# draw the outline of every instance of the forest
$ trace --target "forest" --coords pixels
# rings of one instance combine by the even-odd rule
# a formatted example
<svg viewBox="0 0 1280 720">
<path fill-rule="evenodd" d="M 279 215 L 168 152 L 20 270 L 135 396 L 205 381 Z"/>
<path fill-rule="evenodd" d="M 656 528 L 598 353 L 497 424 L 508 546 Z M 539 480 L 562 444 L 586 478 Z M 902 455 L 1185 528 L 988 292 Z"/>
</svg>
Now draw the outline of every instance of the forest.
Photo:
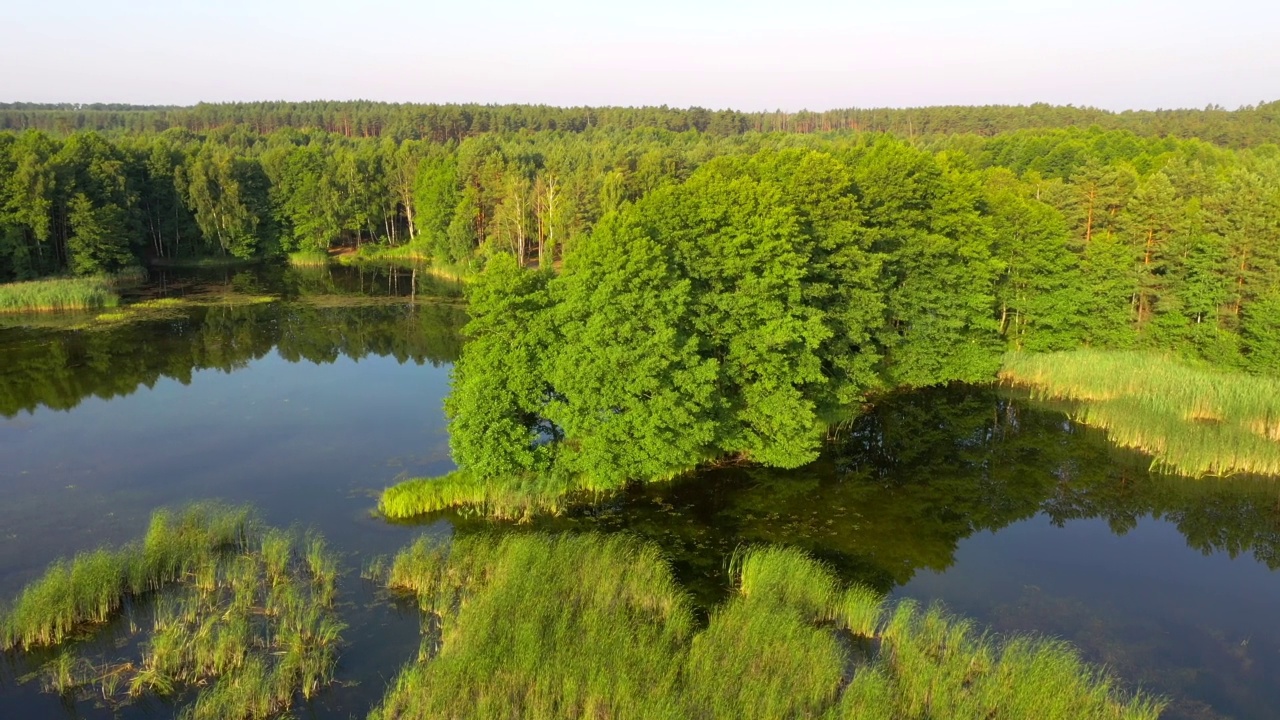
<svg viewBox="0 0 1280 720">
<path fill-rule="evenodd" d="M 698 113 L 665 109 L 599 110 L 600 123 L 582 127 L 550 119 L 559 110 L 533 107 L 484 108 L 490 119 L 444 141 L 355 134 L 331 122 L 334 113 L 394 118 L 413 106 L 316 105 L 198 106 L 182 117 L 210 117 L 200 131 L 175 126 L 156 132 L 118 123 L 110 130 L 0 132 L 0 281 L 111 272 L 143 263 L 214 257 L 249 260 L 347 246 L 404 247 L 441 264 L 476 270 L 494 255 L 515 255 L 525 266 L 558 267 L 575 248 L 587 245 L 606 217 L 636 215 L 700 186 L 709 192 L 750 181 L 758 188 L 720 196 L 727 202 L 745 201 L 743 192 L 794 217 L 785 245 L 804 233 L 817 243 L 841 242 L 868 254 L 864 281 L 878 287 L 909 275 L 920 285 L 899 287 L 886 306 L 895 327 L 903 327 L 917 294 L 937 286 L 924 263 L 964 275 L 938 279 L 964 290 L 946 299 L 1008 346 L 1040 351 L 1076 345 L 1173 347 L 1226 365 L 1277 365 L 1276 232 L 1280 225 L 1280 147 L 1254 141 L 1237 150 L 1200 139 L 1158 135 L 1157 115 L 1131 129 L 1060 127 L 999 131 L 1020 124 L 1072 124 L 1070 108 L 1007 108 L 1007 122 L 984 123 L 979 109 L 929 109 L 942 120 L 910 136 L 852 130 L 717 133 L 710 123 L 662 119 Z M 1226 115 L 1268 137 L 1270 105 Z M 1218 111 L 1184 112 L 1183 134 L 1193 134 Z M 964 259 L 960 265 L 915 253 L 927 236 L 935 249 Z M 106 108 L 83 111 L 142 118 L 161 111 Z M 50 118 L 72 111 L 38 106 L 31 117 Z M 807 182 L 824 200 L 798 190 Z"/>
<path fill-rule="evenodd" d="M 812 271 L 829 260 L 859 276 L 826 278 L 847 295 L 862 287 L 876 297 L 857 306 L 873 315 L 882 300 L 888 323 L 900 337 L 926 305 L 946 343 L 962 336 L 977 343 L 1040 350 L 1087 344 L 1098 347 L 1168 346 L 1227 365 L 1275 366 L 1280 355 L 1276 332 L 1280 149 L 1270 143 L 1232 150 L 1197 138 L 1145 137 L 1130 130 L 1066 127 L 986 134 L 990 125 L 973 118 L 940 125 L 964 131 L 912 137 L 860 131 L 719 133 L 704 123 L 663 124 L 664 109 L 600 114 L 612 120 L 576 130 L 560 130 L 547 108 L 489 108 L 492 125 L 519 129 L 466 134 L 462 141 L 358 136 L 327 130 L 326 112 L 410 112 L 403 106 L 198 106 L 182 117 L 212 117 L 202 133 L 175 126 L 160 132 L 0 133 L 0 281 L 24 280 L 54 274 L 112 272 L 148 261 L 219 257 L 251 259 L 344 246 L 407 246 L 445 265 L 477 269 L 495 255 L 514 255 L 522 266 L 557 267 L 579 247 L 631 241 L 616 235 L 644 214 L 644 232 L 680 232 L 664 215 L 682 203 L 697 213 L 715 213 L 706 198 L 776 216 L 775 239 Z M 952 371 L 902 368 L 902 378 L 943 377 Z M 844 321 L 874 334 L 879 319 L 850 318 Z M 254 109 L 272 131 L 264 135 L 246 118 Z M 91 110 L 143 117 L 160 110 Z M 1067 108 L 1039 115 L 1064 124 Z M 41 108 L 38 118 L 70 111 Z"/>
<path fill-rule="evenodd" d="M 245 261 L 337 249 L 405 251 L 471 275 L 469 348 L 458 363 L 450 409 L 455 460 L 481 477 L 570 476 L 611 488 L 629 477 L 662 477 L 716 457 L 735 456 L 792 468 L 817 457 L 820 433 L 871 391 L 994 378 L 1006 350 L 1166 349 L 1188 358 L 1258 372 L 1280 367 L 1280 152 L 1273 143 L 1224 143 L 1157 133 L 1166 119 L 1189 135 L 1218 111 L 1146 116 L 1132 128 L 1074 127 L 1072 108 L 929 110 L 937 120 L 908 135 L 847 129 L 809 132 L 741 121 L 728 133 L 693 109 L 584 110 L 519 107 L 380 106 L 359 103 L 82 110 L 138 120 L 104 122 L 102 130 L 0 132 L 0 280 L 116 272 L 138 264 L 220 258 Z M 419 112 L 431 128 L 452 112 L 471 123 L 457 133 L 363 133 L 333 125 L 332 117 L 396 120 Z M 1266 139 L 1271 105 L 1226 115 Z M 8 109 L 51 121 L 71 109 Z M 999 131 L 1038 121 L 1069 126 Z"/>
<path fill-rule="evenodd" d="M 557 130 L 576 133 L 592 128 L 630 129 L 653 128 L 676 132 L 693 131 L 721 136 L 758 132 L 823 133 L 841 130 L 896 133 L 908 137 L 972 133 L 990 135 L 1018 130 L 1072 127 L 1126 130 L 1145 137 L 1198 138 L 1235 149 L 1280 141 L 1280 102 L 1261 103 L 1232 110 L 1211 104 L 1202 110 L 1182 109 L 1112 112 L 1091 107 L 1057 106 L 1041 103 L 1024 106 L 946 106 L 903 108 L 849 108 L 815 112 L 743 112 L 727 109 L 652 107 L 559 107 L 540 105 L 433 104 L 311 101 L 295 102 L 201 103 L 193 107 L 114 104 L 82 104 L 0 103 L 0 130 L 37 129 L 60 134 L 89 130 L 117 133 L 161 132 L 176 127 L 199 133 L 241 125 L 263 134 L 286 128 L 317 129 L 350 137 L 389 137 L 398 142 L 407 139 L 458 141 L 482 133 Z"/>
</svg>

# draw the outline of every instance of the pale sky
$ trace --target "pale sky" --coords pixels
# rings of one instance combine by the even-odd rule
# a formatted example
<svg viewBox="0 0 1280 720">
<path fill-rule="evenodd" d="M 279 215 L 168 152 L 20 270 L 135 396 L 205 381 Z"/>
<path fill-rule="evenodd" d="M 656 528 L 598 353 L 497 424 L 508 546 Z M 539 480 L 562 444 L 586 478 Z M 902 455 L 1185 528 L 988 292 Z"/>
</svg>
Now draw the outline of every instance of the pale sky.
<svg viewBox="0 0 1280 720">
<path fill-rule="evenodd" d="M 1048 102 L 1114 109 L 1240 105 L 1280 99 L 1280 0 L 1022 0 L 892 0 L 831 2 L 827 0 L 594 0 L 346 0 L 0 0 L 0 101 L 189 104 L 201 101 L 364 99 L 404 102 L 543 103 L 557 105 L 669 105 L 750 110 Z"/>
</svg>

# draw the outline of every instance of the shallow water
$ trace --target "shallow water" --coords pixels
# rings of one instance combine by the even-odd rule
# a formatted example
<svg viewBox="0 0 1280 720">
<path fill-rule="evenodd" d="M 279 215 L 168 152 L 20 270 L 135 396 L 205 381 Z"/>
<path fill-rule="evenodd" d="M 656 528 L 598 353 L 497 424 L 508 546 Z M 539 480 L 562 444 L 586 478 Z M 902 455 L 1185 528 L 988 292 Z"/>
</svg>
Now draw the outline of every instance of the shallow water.
<svg viewBox="0 0 1280 720">
<path fill-rule="evenodd" d="M 1102 432 L 1073 425 L 1062 415 L 985 388 L 956 387 L 891 396 L 838 432 L 821 462 L 791 473 L 747 467 L 719 467 L 669 485 L 642 487 L 562 516 L 504 529 L 628 531 L 661 544 L 700 606 L 709 607 L 723 598 L 725 559 L 744 542 L 796 543 L 830 563 L 843 577 L 922 601 L 937 600 L 1002 632 L 1035 631 L 1068 638 L 1128 681 L 1174 697 L 1169 718 L 1271 718 L 1280 702 L 1280 572 L 1280 485 L 1266 477 L 1194 481 L 1151 474 L 1147 458 L 1111 447 Z M 271 524 L 315 527 L 343 554 L 348 572 L 340 586 L 348 643 L 338 669 L 341 683 L 297 715 L 320 718 L 362 717 L 417 646 L 417 613 L 388 602 L 356 577 L 362 561 L 395 551 L 420 532 L 487 532 L 492 523 L 448 512 L 413 524 L 388 524 L 371 516 L 376 491 L 402 477 L 443 472 L 451 467 L 441 406 L 464 317 L 453 287 L 394 271 L 335 270 L 306 273 L 280 270 L 166 274 L 155 283 L 168 294 L 273 293 L 281 302 L 185 309 L 156 319 L 90 330 L 0 329 L 0 596 L 9 597 L 57 557 L 140 534 L 153 508 L 202 497 L 254 503 Z M 12 654 L 0 669 L 0 717 L 111 717 L 89 701 L 70 705 L 17 680 L 30 663 Z M 172 709 L 156 703 L 125 708 L 121 717 L 168 717 Z"/>
</svg>

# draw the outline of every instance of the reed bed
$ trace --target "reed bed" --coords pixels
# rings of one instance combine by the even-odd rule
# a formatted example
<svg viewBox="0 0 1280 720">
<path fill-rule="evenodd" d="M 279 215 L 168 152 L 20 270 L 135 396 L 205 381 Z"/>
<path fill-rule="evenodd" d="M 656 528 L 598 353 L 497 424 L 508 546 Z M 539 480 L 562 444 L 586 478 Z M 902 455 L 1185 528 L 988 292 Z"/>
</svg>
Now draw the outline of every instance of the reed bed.
<svg viewBox="0 0 1280 720">
<path fill-rule="evenodd" d="M 420 245 L 406 244 L 394 246 L 367 244 L 355 252 L 338 255 L 337 260 L 342 264 L 350 265 L 363 263 L 396 262 L 417 264 L 430 262 L 431 257 L 428 251 Z"/>
<path fill-rule="evenodd" d="M 58 278 L 14 283 L 0 284 L 0 313 L 54 312 L 95 310 L 116 307 L 119 303 L 119 297 L 114 290 L 111 278 L 104 276 Z"/>
<path fill-rule="evenodd" d="M 207 503 L 193 505 L 179 511 L 161 510 L 154 514 L 144 539 L 117 549 L 105 548 L 78 554 L 73 559 L 55 561 L 41 577 L 24 588 L 0 620 L 0 648 L 7 650 L 19 647 L 25 649 L 58 644 L 78 630 L 106 622 L 122 605 L 128 597 L 138 596 L 177 581 L 214 553 L 240 547 L 245 543 L 253 521 L 251 512 L 246 508 Z"/>
<path fill-rule="evenodd" d="M 301 251 L 288 254 L 288 261 L 290 265 L 297 267 L 318 267 L 327 266 L 330 261 L 328 253 L 316 251 Z"/>
<path fill-rule="evenodd" d="M 479 478 L 463 468 L 438 477 L 411 479 L 385 489 L 379 499 L 378 509 L 385 516 L 392 519 L 406 519 L 457 507 L 471 508 L 486 516 L 503 519 L 526 519 L 539 512 L 557 513 L 565 506 L 568 495 L 581 489 L 571 482 L 562 479 L 547 477 L 499 480 Z"/>
<path fill-rule="evenodd" d="M 65 648 L 45 668 L 45 687 L 58 693 L 100 696 L 113 704 L 146 695 L 176 695 L 197 688 L 195 699 L 178 716 L 198 720 L 209 718 L 251 719 L 277 717 L 287 712 L 299 696 L 307 700 L 332 682 L 343 629 L 334 609 L 337 562 L 322 536 L 310 533 L 300 543 L 294 533 L 260 527 L 246 509 L 203 504 L 177 513 L 157 512 L 143 541 L 120 550 L 99 550 L 56 565 L 23 593 L 16 607 L 27 613 L 6 617 L 6 628 L 24 628 L 20 621 L 43 609 L 51 616 L 30 633 L 7 633 L 14 645 L 55 644 L 68 636 L 63 630 L 70 610 L 84 609 L 73 629 L 85 622 L 101 622 L 121 607 L 122 597 L 151 593 L 153 613 L 148 636 L 136 660 L 108 662 L 99 669 Z M 62 606 L 48 606 L 54 588 L 68 588 L 72 599 Z"/>
<path fill-rule="evenodd" d="M 575 503 L 588 501 L 597 502 L 621 489 L 618 485 L 599 482 L 587 475 L 559 473 L 501 478 L 480 478 L 464 467 L 441 476 L 410 479 L 384 489 L 379 499 L 378 511 L 389 519 L 408 519 L 457 507 L 489 518 L 526 521 L 538 514 L 558 514 Z M 659 477 L 650 478 L 649 482 L 668 482 L 696 468 L 696 463 Z M 708 454 L 702 462 L 710 462 L 714 457 Z"/>
<path fill-rule="evenodd" d="M 867 588 L 842 586 L 826 567 L 794 549 L 752 548 L 734 555 L 729 564 L 736 588 L 727 602 L 713 611 L 705 628 L 697 630 L 689 600 L 654 547 L 625 536 L 519 534 L 463 537 L 451 543 L 422 538 L 395 556 L 386 575 L 388 587 L 414 595 L 429 618 L 423 652 L 393 681 L 371 720 L 431 718 L 757 718 L 802 717 L 925 720 L 929 718 L 1146 720 L 1160 715 L 1161 701 L 1120 691 L 1114 680 L 1086 664 L 1064 643 L 1025 637 L 995 638 L 935 607 L 923 610 L 908 600 L 892 606 Z"/>
<path fill-rule="evenodd" d="M 1148 353 L 1082 350 L 1047 354 L 1010 354 L 1005 360 L 1000 378 L 1013 385 L 1028 388 L 1035 400 L 1072 402 L 1069 412 L 1076 421 L 1106 429 L 1116 443 L 1152 454 L 1155 467 L 1180 474 L 1195 476 L 1247 473 L 1280 475 L 1280 378 L 1256 376 L 1222 370 L 1194 367 L 1172 357 Z"/>
</svg>

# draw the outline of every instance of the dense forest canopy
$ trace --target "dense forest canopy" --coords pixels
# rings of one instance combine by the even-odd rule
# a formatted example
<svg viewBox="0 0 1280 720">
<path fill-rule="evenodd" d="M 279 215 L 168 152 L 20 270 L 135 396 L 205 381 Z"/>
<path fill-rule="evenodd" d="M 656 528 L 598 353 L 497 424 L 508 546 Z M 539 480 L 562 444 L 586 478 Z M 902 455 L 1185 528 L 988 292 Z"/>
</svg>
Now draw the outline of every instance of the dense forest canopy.
<svg viewBox="0 0 1280 720">
<path fill-rule="evenodd" d="M 534 341 L 591 348 L 606 341 L 593 328 L 639 323 L 651 348 L 632 348 L 667 363 L 653 373 L 688 372 L 693 400 L 716 418 L 735 417 L 734 444 L 792 459 L 812 453 L 780 439 L 879 383 L 920 385 L 990 376 L 1003 349 L 1048 350 L 1080 346 L 1169 348 L 1214 362 L 1263 370 L 1280 364 L 1280 146 L 1268 143 L 1279 104 L 1224 110 L 1118 113 L 1049 106 L 757 114 L 662 108 L 553 108 L 542 106 L 426 106 L 367 103 L 259 103 L 170 108 L 10 105 L 0 110 L 12 128 L 17 117 L 86 119 L 65 126 L 0 133 L 0 281 L 113 271 L 143 262 L 219 255 L 252 260 L 340 246 L 408 247 L 440 264 L 475 271 L 496 258 L 502 284 L 487 301 L 483 281 L 475 292 L 479 329 L 486 314 L 540 317 L 562 337 Z M 538 368 L 539 383 L 563 373 L 565 383 L 587 382 L 589 367 Z M 784 408 L 797 425 L 790 429 L 761 424 Z M 607 311 L 592 294 L 616 285 Z"/>
<path fill-rule="evenodd" d="M 848 108 L 823 111 L 763 112 L 660 107 L 556 107 L 541 105 L 423 104 L 360 101 L 201 103 L 191 107 L 117 104 L 35 103 L 0 103 L 0 130 L 37 129 L 62 134 L 86 130 L 134 133 L 180 128 L 199 133 L 232 126 L 245 126 L 261 134 L 287 128 L 327 131 L 350 137 L 390 137 L 395 140 L 424 139 L 440 142 L 491 132 L 558 130 L 577 133 L 593 128 L 633 129 L 656 128 L 675 132 L 694 131 L 725 135 L 759 132 L 822 133 L 845 130 L 895 133 L 910 137 L 972 133 L 990 135 L 1018 130 L 1075 127 L 1130 131 L 1139 136 L 1197 138 L 1232 148 L 1280 142 L 1280 101 L 1228 110 L 1212 105 L 1202 109 L 1143 110 L 1115 112 L 1095 108 L 1041 104 L 1025 106 L 946 106 L 907 108 Z"/>
</svg>

